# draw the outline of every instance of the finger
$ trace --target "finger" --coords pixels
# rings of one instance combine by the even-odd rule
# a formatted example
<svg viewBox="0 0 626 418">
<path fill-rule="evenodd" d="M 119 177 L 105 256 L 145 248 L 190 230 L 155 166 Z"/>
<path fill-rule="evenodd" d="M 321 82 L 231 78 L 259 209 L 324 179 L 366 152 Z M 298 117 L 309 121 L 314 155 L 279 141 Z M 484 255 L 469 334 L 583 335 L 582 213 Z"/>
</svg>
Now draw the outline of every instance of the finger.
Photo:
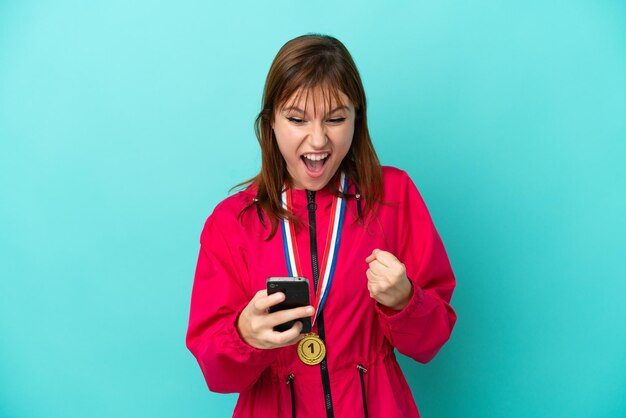
<svg viewBox="0 0 626 418">
<path fill-rule="evenodd" d="M 368 289 L 370 297 L 375 299 L 376 297 L 377 291 L 376 286 L 374 283 L 370 282 L 368 284 Z"/>
<path fill-rule="evenodd" d="M 381 250 L 377 248 L 375 248 L 370 255 L 366 258 L 366 262 L 368 262 L 368 263 L 375 259 L 376 259 L 377 255 Z"/>
<path fill-rule="evenodd" d="M 376 255 L 376 259 L 384 265 L 388 267 L 389 267 L 397 263 L 399 263 L 399 261 L 392 253 L 385 251 L 379 250 Z"/>
<path fill-rule="evenodd" d="M 380 277 L 376 276 L 372 273 L 368 277 L 368 289 L 373 297 L 380 294 L 385 293 L 390 289 L 391 285 L 388 280 L 384 277 Z"/>
<path fill-rule="evenodd" d="M 265 311 L 269 308 L 285 300 L 285 294 L 281 292 L 277 292 L 268 296 L 265 289 L 263 292 L 265 292 L 265 296 L 260 292 L 258 292 L 252 305 L 254 310 L 257 314 L 266 312 Z"/>
<path fill-rule="evenodd" d="M 369 269 L 378 276 L 384 276 L 389 273 L 389 268 L 381 263 L 377 260 L 376 260 L 371 263 L 370 264 Z"/>
<path fill-rule="evenodd" d="M 272 327 L 293 320 L 309 317 L 314 313 L 314 307 L 310 306 L 300 307 L 273 312 L 267 316 L 267 324 Z"/>
<path fill-rule="evenodd" d="M 376 274 L 372 271 L 371 270 L 367 270 L 366 273 L 366 275 L 368 279 L 368 284 L 372 284 L 377 283 L 383 279 L 383 277 Z"/>
<path fill-rule="evenodd" d="M 272 336 L 273 342 L 278 346 L 285 346 L 290 345 L 295 343 L 302 338 L 301 332 L 303 325 L 301 321 L 296 321 L 292 327 L 288 330 L 281 332 L 273 331 Z"/>
</svg>

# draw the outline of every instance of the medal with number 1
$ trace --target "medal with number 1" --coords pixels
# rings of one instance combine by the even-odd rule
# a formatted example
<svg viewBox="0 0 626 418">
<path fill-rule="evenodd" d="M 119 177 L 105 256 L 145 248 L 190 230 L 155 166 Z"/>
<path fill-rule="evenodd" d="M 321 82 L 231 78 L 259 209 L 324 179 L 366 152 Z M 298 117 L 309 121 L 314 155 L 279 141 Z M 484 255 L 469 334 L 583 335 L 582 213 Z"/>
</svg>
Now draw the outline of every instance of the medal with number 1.
<svg viewBox="0 0 626 418">
<path fill-rule="evenodd" d="M 317 300 L 315 313 L 312 322 L 313 326 L 323 308 L 331 286 L 335 269 L 339 247 L 346 203 L 342 197 L 335 196 L 333 200 L 328 234 L 321 265 L 320 277 L 315 294 Z M 280 221 L 285 257 L 289 276 L 302 276 L 302 274 L 296 240 L 295 230 L 288 220 L 284 219 Z M 324 358 L 326 354 L 326 348 L 324 342 L 317 334 L 309 333 L 304 336 L 299 343 L 297 350 L 298 356 L 303 363 L 310 365 L 319 364 Z M 291 212 L 291 192 L 285 189 L 282 194 L 282 206 Z M 348 180 L 344 173 L 341 173 L 340 184 L 340 192 L 345 193 L 348 187 Z"/>
<path fill-rule="evenodd" d="M 308 365 L 315 365 L 320 363 L 324 359 L 326 352 L 325 344 L 319 336 L 313 332 L 309 334 L 305 334 L 298 344 L 297 351 L 299 357 L 302 362 Z"/>
</svg>

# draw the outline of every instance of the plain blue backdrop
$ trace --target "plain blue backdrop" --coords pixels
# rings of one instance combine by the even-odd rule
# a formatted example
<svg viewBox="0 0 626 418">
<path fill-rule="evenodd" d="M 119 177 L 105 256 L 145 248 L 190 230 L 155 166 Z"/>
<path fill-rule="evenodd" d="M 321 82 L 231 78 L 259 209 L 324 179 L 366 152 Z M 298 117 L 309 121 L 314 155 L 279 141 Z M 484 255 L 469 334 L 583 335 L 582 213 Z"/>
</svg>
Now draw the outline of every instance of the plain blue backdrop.
<svg viewBox="0 0 626 418">
<path fill-rule="evenodd" d="M 0 0 L 0 416 L 13 418 L 186 417 L 230 416 L 237 396 L 208 393 L 197 364 L 184 345 L 190 292 L 203 222 L 232 186 L 256 174 L 261 160 L 252 127 L 271 60 L 285 41 L 307 32 L 332 33 L 347 45 L 360 69 L 368 97 L 371 132 L 382 163 L 407 170 L 423 194 L 446 245 L 459 283 L 452 301 L 459 317 L 452 339 L 427 366 L 400 359 L 423 417 L 626 417 L 626 283 L 623 262 L 626 251 L 626 168 L 626 4 L 617 0 L 521 1 L 463 0 L 379 2 L 345 1 L 204 2 L 200 1 L 18 1 Z"/>
</svg>

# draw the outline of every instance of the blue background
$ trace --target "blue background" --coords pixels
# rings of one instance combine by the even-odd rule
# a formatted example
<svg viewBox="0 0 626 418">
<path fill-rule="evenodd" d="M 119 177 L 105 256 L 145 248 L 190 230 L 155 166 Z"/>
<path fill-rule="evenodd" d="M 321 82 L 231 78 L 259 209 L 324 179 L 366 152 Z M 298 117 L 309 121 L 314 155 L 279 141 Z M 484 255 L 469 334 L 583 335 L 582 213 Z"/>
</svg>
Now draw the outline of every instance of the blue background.
<svg viewBox="0 0 626 418">
<path fill-rule="evenodd" d="M 183 346 L 191 287 L 203 221 L 233 185 L 256 174 L 261 160 L 252 125 L 259 108 L 264 79 L 273 57 L 283 43 L 301 33 L 320 32 L 335 35 L 349 47 L 361 72 L 370 105 L 370 128 L 382 162 L 407 170 L 422 192 L 445 243 L 459 281 L 452 303 L 460 316 L 452 338 L 432 363 L 423 365 L 400 359 L 423 417 L 626 417 L 626 283 L 622 261 L 626 252 L 626 168 L 626 4 L 619 0 L 501 1 L 296 2 L 108 1 L 2 1 L 0 8 L 0 417 L 201 417 L 230 415 L 237 396 L 208 393 L 196 362 Z"/>
</svg>

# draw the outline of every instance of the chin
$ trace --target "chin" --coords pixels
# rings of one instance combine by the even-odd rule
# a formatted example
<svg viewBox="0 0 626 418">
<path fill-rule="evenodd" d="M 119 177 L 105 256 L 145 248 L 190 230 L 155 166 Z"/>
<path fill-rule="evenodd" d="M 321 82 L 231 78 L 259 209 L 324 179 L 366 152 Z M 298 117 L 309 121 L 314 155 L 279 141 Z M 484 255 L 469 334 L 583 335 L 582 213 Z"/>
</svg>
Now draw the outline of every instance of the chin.
<svg viewBox="0 0 626 418">
<path fill-rule="evenodd" d="M 317 191 L 321 190 L 326 187 L 326 185 L 329 183 L 327 182 L 323 184 L 320 184 L 322 183 L 309 185 L 305 187 L 308 190 L 313 191 Z"/>
<path fill-rule="evenodd" d="M 318 191 L 323 189 L 328 185 L 329 181 L 329 179 L 325 179 L 313 180 L 307 179 L 307 181 L 301 183 L 303 188 L 307 190 L 314 191 Z"/>
</svg>

